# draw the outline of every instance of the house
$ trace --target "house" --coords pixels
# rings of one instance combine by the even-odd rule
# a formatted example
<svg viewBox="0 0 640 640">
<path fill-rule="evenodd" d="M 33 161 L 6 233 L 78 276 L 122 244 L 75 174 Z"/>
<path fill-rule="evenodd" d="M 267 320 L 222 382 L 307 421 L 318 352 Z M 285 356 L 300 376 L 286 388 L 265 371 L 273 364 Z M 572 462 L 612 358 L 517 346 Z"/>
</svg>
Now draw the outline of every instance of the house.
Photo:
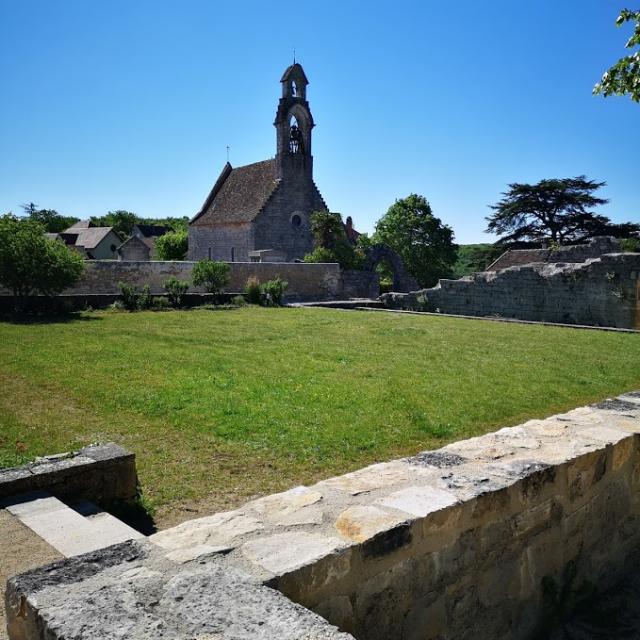
<svg viewBox="0 0 640 640">
<path fill-rule="evenodd" d="M 163 225 L 137 224 L 133 227 L 132 236 L 137 237 L 148 246 L 150 252 L 150 256 L 154 258 L 157 257 L 155 246 L 157 239 L 166 233 L 172 230 L 171 228 Z"/>
<path fill-rule="evenodd" d="M 133 235 L 124 242 L 117 248 L 118 260 L 123 261 L 149 261 L 150 257 L 150 249 L 147 243 L 145 243 L 138 235 Z"/>
<path fill-rule="evenodd" d="M 83 254 L 85 258 L 98 260 L 111 259 L 117 259 L 117 249 L 122 244 L 122 240 L 112 227 L 99 227 L 91 226 L 90 220 L 83 220 L 78 222 L 59 234 L 64 241 L 66 245 L 71 247 Z"/>
<path fill-rule="evenodd" d="M 281 79 L 282 93 L 278 106 L 275 121 L 277 148 L 274 158 L 235 168 L 228 161 L 200 210 L 189 223 L 189 247 L 188 256 L 190 260 L 208 259 L 228 261 L 272 260 L 278 255 L 286 262 L 302 258 L 313 249 L 313 236 L 311 231 L 310 216 L 314 211 L 327 210 L 327 206 L 313 180 L 312 131 L 314 123 L 306 97 L 308 81 L 300 64 L 295 63 L 286 69 Z"/>
</svg>

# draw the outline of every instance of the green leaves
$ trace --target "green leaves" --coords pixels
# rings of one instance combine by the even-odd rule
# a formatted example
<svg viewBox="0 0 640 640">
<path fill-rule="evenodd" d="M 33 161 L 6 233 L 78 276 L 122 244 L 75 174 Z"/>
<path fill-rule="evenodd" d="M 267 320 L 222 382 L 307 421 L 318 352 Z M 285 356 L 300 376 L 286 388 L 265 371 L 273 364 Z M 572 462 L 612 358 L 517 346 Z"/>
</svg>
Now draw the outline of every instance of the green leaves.
<svg viewBox="0 0 640 640">
<path fill-rule="evenodd" d="M 188 248 L 188 235 L 186 230 L 169 231 L 157 239 L 156 244 L 157 257 L 162 260 L 176 260 L 180 261 L 185 259 Z"/>
<path fill-rule="evenodd" d="M 627 95 L 635 102 L 640 102 L 640 52 L 636 52 L 630 55 L 623 57 L 603 75 L 601 81 L 594 86 L 593 94 L 607 97 L 611 95 Z M 624 47 L 631 49 L 640 45 L 640 11 L 635 11 L 623 9 L 616 21 L 616 26 L 620 27 L 627 22 L 635 22 L 634 31 Z"/>
</svg>

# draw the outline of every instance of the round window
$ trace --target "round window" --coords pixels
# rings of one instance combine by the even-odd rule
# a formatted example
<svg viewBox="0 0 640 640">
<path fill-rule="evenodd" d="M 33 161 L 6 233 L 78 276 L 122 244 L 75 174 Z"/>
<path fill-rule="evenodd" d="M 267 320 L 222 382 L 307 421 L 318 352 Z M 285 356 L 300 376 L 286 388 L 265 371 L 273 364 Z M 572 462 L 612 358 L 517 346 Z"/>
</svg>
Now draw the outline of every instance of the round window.
<svg viewBox="0 0 640 640">
<path fill-rule="evenodd" d="M 291 224 L 295 227 L 300 227 L 302 222 L 301 218 L 298 214 L 294 214 L 291 219 Z"/>
</svg>

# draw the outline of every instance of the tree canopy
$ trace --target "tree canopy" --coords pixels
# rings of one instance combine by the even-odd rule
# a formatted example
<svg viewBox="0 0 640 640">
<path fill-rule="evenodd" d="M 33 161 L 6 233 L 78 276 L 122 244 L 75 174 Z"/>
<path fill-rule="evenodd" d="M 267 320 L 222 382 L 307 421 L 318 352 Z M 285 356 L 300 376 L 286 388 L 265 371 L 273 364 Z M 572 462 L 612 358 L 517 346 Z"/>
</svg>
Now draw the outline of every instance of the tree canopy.
<svg viewBox="0 0 640 640">
<path fill-rule="evenodd" d="M 46 232 L 53 233 L 60 233 L 80 220 L 72 216 L 64 216 L 52 209 L 38 209 L 36 203 L 31 203 L 20 205 L 30 219 L 41 224 Z"/>
<path fill-rule="evenodd" d="M 488 222 L 487 231 L 501 236 L 498 242 L 509 244 L 525 241 L 539 242 L 545 240 L 560 244 L 571 242 L 579 242 L 600 235 L 613 235 L 617 237 L 624 237 L 639 227 L 633 223 L 614 224 L 606 217 L 595 212 L 596 207 L 606 204 L 609 201 L 594 194 L 606 183 L 589 180 L 583 175 L 574 178 L 554 179 L 545 179 L 535 184 L 511 183 L 508 190 L 502 194 L 503 198 L 496 204 L 489 207 L 495 212 L 486 218 Z"/>
<path fill-rule="evenodd" d="M 627 95 L 635 102 L 640 102 L 640 50 L 621 58 L 608 70 L 604 74 L 600 82 L 595 85 L 593 93 L 607 97 L 611 95 Z M 633 11 L 628 9 L 623 9 L 617 19 L 615 24 L 619 27 L 628 22 L 635 23 L 633 33 L 625 45 L 628 50 L 640 46 L 640 10 Z"/>
<path fill-rule="evenodd" d="M 40 223 L 28 218 L 22 220 L 8 213 L 0 218 L 0 284 L 13 292 L 17 308 L 23 308 L 27 297 L 36 293 L 47 295 L 56 295 L 77 282 L 84 270 L 84 261 L 81 255 L 70 249 L 61 241 L 48 239 L 44 234 L 44 228 Z"/>
<path fill-rule="evenodd" d="M 188 235 L 186 230 L 169 231 L 158 238 L 155 245 L 158 258 L 162 260 L 184 260 L 186 256 L 188 248 Z"/>
<path fill-rule="evenodd" d="M 363 261 L 369 239 L 365 234 L 361 234 L 355 247 L 347 238 L 341 214 L 327 211 L 319 211 L 311 214 L 311 227 L 314 238 L 314 251 L 304 256 L 304 261 L 310 263 L 339 263 L 343 269 L 357 269 Z"/>
<path fill-rule="evenodd" d="M 400 255 L 408 272 L 415 277 L 422 287 L 433 286 L 439 278 L 450 276 L 457 256 L 453 230 L 433 214 L 430 204 L 423 196 L 412 194 L 407 197 L 396 201 L 377 223 L 373 239 L 374 243 L 387 244 Z"/>
</svg>

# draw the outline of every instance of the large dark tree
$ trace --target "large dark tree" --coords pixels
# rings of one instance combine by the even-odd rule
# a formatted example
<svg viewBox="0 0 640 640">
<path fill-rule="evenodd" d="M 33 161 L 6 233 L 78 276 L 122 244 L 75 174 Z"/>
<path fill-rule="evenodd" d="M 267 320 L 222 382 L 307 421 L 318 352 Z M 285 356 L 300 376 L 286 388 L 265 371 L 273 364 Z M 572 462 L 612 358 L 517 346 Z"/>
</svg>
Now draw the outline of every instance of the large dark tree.
<svg viewBox="0 0 640 640">
<path fill-rule="evenodd" d="M 634 102 L 640 102 L 640 49 L 623 57 L 607 71 L 604 74 L 600 82 L 596 84 L 593 90 L 594 94 L 600 94 L 606 97 L 612 95 L 628 95 Z M 630 50 L 640 46 L 640 11 L 623 9 L 615 22 L 618 27 L 628 22 L 634 23 L 634 31 L 625 46 Z"/>
<path fill-rule="evenodd" d="M 609 219 L 594 212 L 596 207 L 606 204 L 609 201 L 594 194 L 606 183 L 589 180 L 584 175 L 573 178 L 555 179 L 546 179 L 534 184 L 511 183 L 499 203 L 489 206 L 495 212 L 488 218 L 487 232 L 498 234 L 500 243 L 513 243 L 525 241 L 538 242 L 544 240 L 559 244 L 570 242 L 579 242 L 598 235 L 614 235 L 620 237 L 627 235 L 638 226 L 633 224 L 612 224 Z"/>
<path fill-rule="evenodd" d="M 453 241 L 453 230 L 434 215 L 428 202 L 423 196 L 412 194 L 406 198 L 397 200 L 377 223 L 373 239 L 374 243 L 387 244 L 400 255 L 408 272 L 413 275 L 421 286 L 433 286 L 439 278 L 450 276 L 457 256 L 457 248 Z"/>
<path fill-rule="evenodd" d="M 55 233 L 59 233 L 67 229 L 80 219 L 72 216 L 63 216 L 54 210 L 46 209 L 38 209 L 36 204 L 32 203 L 20 205 L 30 219 L 41 224 L 44 228 L 46 232 Z"/>
</svg>

